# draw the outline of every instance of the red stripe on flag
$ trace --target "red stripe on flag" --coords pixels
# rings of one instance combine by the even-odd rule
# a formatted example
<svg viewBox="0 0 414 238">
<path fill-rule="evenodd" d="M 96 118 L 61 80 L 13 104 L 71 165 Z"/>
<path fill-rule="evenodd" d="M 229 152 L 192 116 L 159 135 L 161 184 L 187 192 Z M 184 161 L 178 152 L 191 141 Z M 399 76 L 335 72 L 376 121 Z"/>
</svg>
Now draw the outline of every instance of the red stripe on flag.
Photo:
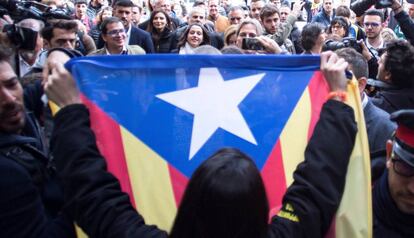
<svg viewBox="0 0 414 238">
<path fill-rule="evenodd" d="M 311 104 L 311 120 L 309 125 L 308 134 L 308 140 L 312 136 L 314 128 L 316 124 L 319 119 L 320 114 L 323 105 L 326 101 L 329 93 L 329 87 L 321 72 L 317 70 L 314 74 L 308 86 L 310 96 Z M 325 235 L 325 238 L 334 238 L 336 235 L 336 222 L 335 216 L 331 222 L 330 228 Z"/>
<path fill-rule="evenodd" d="M 172 188 L 174 193 L 175 201 L 178 208 L 185 190 L 188 182 L 188 178 L 180 172 L 174 167 L 169 164 L 168 165 L 168 166 L 170 177 Z"/>
<path fill-rule="evenodd" d="M 125 153 L 123 147 L 122 138 L 119 124 L 111 118 L 96 105 L 92 102 L 87 99 L 83 94 L 82 96 L 82 100 L 87 107 L 89 108 L 91 121 L 91 127 L 95 133 L 97 140 L 97 144 L 101 153 L 102 153 L 105 158 L 108 165 L 108 170 L 117 177 L 120 182 L 121 187 L 123 191 L 129 194 L 131 203 L 135 206 L 135 200 L 134 200 L 127 166 L 126 161 Z"/>
<path fill-rule="evenodd" d="M 317 71 L 318 72 L 315 72 L 308 86 L 309 93 L 311 102 L 311 120 L 309 125 L 308 134 L 308 139 L 310 138 L 313 133 L 314 128 L 316 124 L 319 119 L 320 111 L 321 113 L 322 106 L 326 101 L 329 92 L 329 88 L 321 72 Z"/>
<path fill-rule="evenodd" d="M 280 140 L 278 140 L 271 153 L 262 170 L 262 177 L 264 181 L 265 186 L 269 203 L 269 207 L 271 210 L 275 208 L 277 209 L 276 213 L 280 208 L 283 196 L 286 190 L 286 180 L 284 172 L 283 161 Z"/>
</svg>

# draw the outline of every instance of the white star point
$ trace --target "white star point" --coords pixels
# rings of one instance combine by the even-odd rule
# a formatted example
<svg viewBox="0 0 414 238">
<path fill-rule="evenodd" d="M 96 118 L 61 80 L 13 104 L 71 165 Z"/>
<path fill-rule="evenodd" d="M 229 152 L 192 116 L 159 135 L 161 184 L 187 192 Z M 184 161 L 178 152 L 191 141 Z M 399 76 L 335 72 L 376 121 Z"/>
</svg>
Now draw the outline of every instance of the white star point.
<svg viewBox="0 0 414 238">
<path fill-rule="evenodd" d="M 265 73 L 224 81 L 220 73 L 217 68 L 202 68 L 200 71 L 199 81 L 197 87 L 166 93 L 155 95 L 160 99 L 165 101 L 194 115 L 189 156 L 190 161 L 219 127 L 220 128 L 230 133 L 255 145 L 258 145 L 238 106 L 260 81 L 264 77 Z"/>
</svg>

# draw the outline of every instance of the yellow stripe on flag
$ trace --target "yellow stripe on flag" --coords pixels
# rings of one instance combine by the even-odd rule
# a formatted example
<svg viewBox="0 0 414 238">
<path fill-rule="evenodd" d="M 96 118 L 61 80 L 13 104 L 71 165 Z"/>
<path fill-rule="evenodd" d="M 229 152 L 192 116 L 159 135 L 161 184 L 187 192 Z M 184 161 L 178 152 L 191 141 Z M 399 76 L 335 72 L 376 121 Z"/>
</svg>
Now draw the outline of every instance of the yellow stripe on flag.
<svg viewBox="0 0 414 238">
<path fill-rule="evenodd" d="M 283 160 L 283 165 L 286 178 L 286 186 L 288 187 L 293 181 L 293 174 L 298 164 L 304 160 L 304 147 L 305 149 L 308 141 L 308 131 L 311 118 L 311 102 L 308 88 L 305 90 L 293 111 L 282 132 L 279 138 L 281 143 L 281 148 Z"/>
<path fill-rule="evenodd" d="M 356 238 L 372 238 L 372 214 L 370 168 L 370 162 L 368 142 L 364 117 L 357 81 L 354 78 L 348 85 L 348 103 L 354 110 L 356 119 L 358 126 L 358 131 L 355 144 L 348 167 L 348 170 L 344 194 L 339 208 L 336 215 L 336 238 L 347 238 L 351 237 Z"/>
<path fill-rule="evenodd" d="M 121 131 L 128 170 L 134 197 L 137 207 L 141 215 L 145 218 L 146 224 L 154 224 L 163 230 L 170 231 L 174 219 L 177 211 L 174 195 L 172 188 L 167 162 L 137 138 L 121 126 Z"/>
</svg>

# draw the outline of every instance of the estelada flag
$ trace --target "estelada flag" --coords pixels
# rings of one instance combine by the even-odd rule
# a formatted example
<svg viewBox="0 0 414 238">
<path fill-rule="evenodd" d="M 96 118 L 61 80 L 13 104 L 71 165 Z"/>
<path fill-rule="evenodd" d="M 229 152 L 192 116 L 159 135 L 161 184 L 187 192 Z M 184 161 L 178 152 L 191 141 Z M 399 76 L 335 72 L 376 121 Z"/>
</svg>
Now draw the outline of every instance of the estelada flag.
<svg viewBox="0 0 414 238">
<path fill-rule="evenodd" d="M 91 111 L 92 126 L 96 134 L 99 148 L 107 160 L 109 170 L 120 180 L 122 189 L 130 195 L 131 201 L 149 224 L 155 224 L 166 231 L 170 229 L 189 177 L 204 159 L 222 147 L 237 147 L 253 158 L 263 177 L 272 214 L 277 213 L 284 193 L 293 180 L 292 175 L 298 163 L 304 160 L 304 150 L 311 135 L 328 92 L 327 84 L 319 70 L 320 58 L 316 56 L 253 56 L 241 55 L 233 56 L 191 55 L 146 55 L 142 56 L 111 56 L 85 57 L 72 60 L 67 65 L 76 79 L 85 103 Z M 356 80 L 349 83 L 348 102 L 354 109 L 358 123 L 358 136 L 349 166 L 345 193 L 327 237 L 372 237 L 369 155 L 366 131 Z"/>
</svg>

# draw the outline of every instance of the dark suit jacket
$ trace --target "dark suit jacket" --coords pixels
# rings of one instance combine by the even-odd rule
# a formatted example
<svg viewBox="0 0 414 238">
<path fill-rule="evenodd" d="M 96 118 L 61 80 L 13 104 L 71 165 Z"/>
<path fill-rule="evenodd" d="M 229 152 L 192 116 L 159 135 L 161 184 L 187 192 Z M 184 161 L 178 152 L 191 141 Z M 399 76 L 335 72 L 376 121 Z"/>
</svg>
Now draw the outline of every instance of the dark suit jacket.
<svg viewBox="0 0 414 238">
<path fill-rule="evenodd" d="M 138 45 L 142 47 L 146 52 L 147 53 L 155 53 L 155 51 L 151 36 L 149 33 L 143 30 L 136 27 L 132 26 L 130 38 L 129 43 L 129 45 Z"/>
<path fill-rule="evenodd" d="M 155 53 L 154 47 L 151 36 L 149 33 L 136 27 L 132 26 L 131 27 L 131 33 L 128 45 L 138 45 L 145 50 L 146 53 Z M 104 42 L 101 35 L 100 34 L 98 41 L 97 48 L 99 49 L 104 47 Z"/>
<path fill-rule="evenodd" d="M 368 138 L 370 152 L 371 154 L 371 160 L 372 180 L 375 181 L 382 174 L 384 169 L 385 169 L 386 155 L 385 149 L 386 141 L 391 138 L 392 133 L 396 129 L 396 125 L 391 121 L 388 113 L 373 104 L 370 98 L 368 98 L 368 102 L 364 109 L 364 115 L 365 119 Z"/>
</svg>

